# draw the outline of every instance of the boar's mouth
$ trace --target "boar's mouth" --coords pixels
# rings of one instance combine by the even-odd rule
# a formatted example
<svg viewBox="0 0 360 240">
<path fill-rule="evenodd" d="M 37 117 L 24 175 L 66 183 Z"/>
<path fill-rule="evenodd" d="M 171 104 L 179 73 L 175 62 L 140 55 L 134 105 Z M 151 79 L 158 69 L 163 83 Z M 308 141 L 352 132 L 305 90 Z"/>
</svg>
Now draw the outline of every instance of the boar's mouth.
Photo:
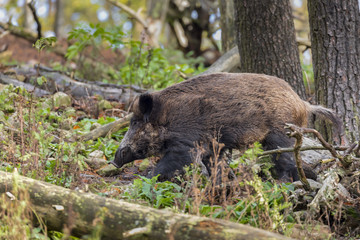
<svg viewBox="0 0 360 240">
<path fill-rule="evenodd" d="M 114 162 L 116 161 L 110 161 L 109 164 L 111 164 L 115 166 L 117 168 L 119 168 L 122 167 L 118 165 Z"/>
<path fill-rule="evenodd" d="M 130 147 L 121 147 L 123 148 L 119 148 L 116 152 L 114 160 L 109 163 L 113 164 L 116 168 L 121 168 L 124 164 L 128 163 L 134 160 L 132 152 Z"/>
</svg>

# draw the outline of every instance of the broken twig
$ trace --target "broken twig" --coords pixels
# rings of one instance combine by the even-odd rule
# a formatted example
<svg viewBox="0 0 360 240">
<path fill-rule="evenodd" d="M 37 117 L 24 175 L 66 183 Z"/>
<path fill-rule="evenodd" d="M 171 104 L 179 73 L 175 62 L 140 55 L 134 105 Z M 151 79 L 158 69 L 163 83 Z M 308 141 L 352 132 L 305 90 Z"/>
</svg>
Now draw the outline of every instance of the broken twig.
<svg viewBox="0 0 360 240">
<path fill-rule="evenodd" d="M 291 124 L 287 124 L 286 127 L 292 131 L 289 135 L 292 137 L 294 137 L 296 139 L 294 147 L 294 151 L 295 161 L 297 168 L 298 173 L 300 180 L 303 184 L 304 188 L 306 191 L 310 191 L 311 189 L 309 182 L 308 182 L 306 177 L 302 166 L 302 162 L 300 154 L 300 149 L 302 145 L 303 141 L 303 136 L 301 132 L 297 126 Z"/>
</svg>

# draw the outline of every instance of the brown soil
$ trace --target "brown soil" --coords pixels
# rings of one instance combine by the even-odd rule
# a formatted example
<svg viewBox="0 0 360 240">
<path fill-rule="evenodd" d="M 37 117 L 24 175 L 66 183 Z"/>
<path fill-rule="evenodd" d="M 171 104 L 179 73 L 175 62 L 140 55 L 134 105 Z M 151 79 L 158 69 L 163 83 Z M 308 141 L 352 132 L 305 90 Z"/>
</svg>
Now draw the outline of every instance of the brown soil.
<svg viewBox="0 0 360 240">
<path fill-rule="evenodd" d="M 40 59 L 39 57 L 38 51 L 34 48 L 30 42 L 22 38 L 9 34 L 8 34 L 0 39 L 0 49 L 6 49 L 8 57 L 8 62 L 15 61 L 19 63 L 38 63 L 39 59 L 41 64 L 50 66 L 50 64 L 55 62 L 59 62 L 63 64 L 65 63 L 65 59 L 58 55 L 49 51 L 42 51 Z"/>
<path fill-rule="evenodd" d="M 34 48 L 32 43 L 25 39 L 11 34 L 7 34 L 0 38 L 0 63 L 5 64 L 10 62 L 15 61 L 20 64 L 35 64 L 39 62 L 43 65 L 49 66 L 53 63 L 57 62 L 61 64 L 66 64 L 66 59 L 62 55 L 46 50 L 42 51 L 39 58 L 38 51 Z M 101 49 L 100 53 L 100 57 L 95 60 L 108 64 L 112 65 L 120 62 L 124 60 L 124 57 L 122 53 L 118 51 L 115 52 L 110 49 Z M 68 45 L 67 40 L 58 40 L 57 45 L 57 49 L 63 49 L 61 50 L 64 54 Z M 89 48 L 85 51 L 85 55 L 90 55 L 93 50 Z M 4 32 L 0 31 L 0 35 Z"/>
</svg>

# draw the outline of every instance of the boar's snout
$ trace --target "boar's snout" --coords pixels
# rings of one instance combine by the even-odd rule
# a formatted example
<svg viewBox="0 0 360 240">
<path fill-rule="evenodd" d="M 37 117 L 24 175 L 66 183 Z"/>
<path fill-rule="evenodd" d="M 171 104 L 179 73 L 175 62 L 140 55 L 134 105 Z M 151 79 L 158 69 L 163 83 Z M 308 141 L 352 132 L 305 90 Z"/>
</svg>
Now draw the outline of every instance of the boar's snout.
<svg viewBox="0 0 360 240">
<path fill-rule="evenodd" d="M 120 147 L 116 152 L 114 160 L 109 163 L 113 164 L 115 167 L 119 168 L 123 166 L 125 164 L 132 161 L 133 160 L 132 155 L 132 153 L 130 147 L 126 146 L 124 147 Z"/>
</svg>

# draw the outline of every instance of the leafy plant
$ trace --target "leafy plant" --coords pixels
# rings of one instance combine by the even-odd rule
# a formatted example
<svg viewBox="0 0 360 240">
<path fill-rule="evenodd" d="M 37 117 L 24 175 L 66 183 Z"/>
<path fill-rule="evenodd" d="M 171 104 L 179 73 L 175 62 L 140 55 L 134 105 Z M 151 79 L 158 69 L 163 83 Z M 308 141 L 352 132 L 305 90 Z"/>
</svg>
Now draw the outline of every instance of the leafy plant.
<svg viewBox="0 0 360 240">
<path fill-rule="evenodd" d="M 140 199 L 144 200 L 152 206 L 152 207 L 157 208 L 173 207 L 176 200 L 181 198 L 183 195 L 181 191 L 181 186 L 174 183 L 168 181 L 162 182 L 157 182 L 159 175 L 150 179 L 139 175 L 140 179 L 135 179 L 133 184 L 130 188 L 124 195 L 128 200 L 136 199 Z"/>
<path fill-rule="evenodd" d="M 150 48 L 140 42 L 135 41 L 131 41 L 127 44 L 130 48 L 130 55 L 126 60 L 126 64 L 119 70 L 121 79 L 123 84 L 133 84 L 148 88 L 161 89 L 183 80 L 183 79 L 178 73 L 180 72 L 186 75 L 200 73 L 200 71 L 186 63 L 180 64 L 172 64 L 165 56 L 165 50 L 160 48 Z"/>
<path fill-rule="evenodd" d="M 258 160 L 257 156 L 263 152 L 261 144 L 259 142 L 255 142 L 252 148 L 247 149 L 238 159 L 234 159 L 234 160 L 230 162 L 229 166 L 234 169 L 236 169 L 237 168 L 239 164 L 249 164 L 250 162 L 254 163 Z"/>
<path fill-rule="evenodd" d="M 0 115 L 2 124 L 8 127 L 9 133 L 4 131 L 0 140 L 2 144 L 0 146 L 0 157 L 9 164 L 0 169 L 10 171 L 17 167 L 20 173 L 33 178 L 47 181 L 56 184 L 69 187 L 79 175 L 79 170 L 83 169 L 84 164 L 83 159 L 85 157 L 80 154 L 83 148 L 83 144 L 78 142 L 70 143 L 65 142 L 64 139 L 58 139 L 58 143 L 53 142 L 57 128 L 59 123 L 67 119 L 48 108 L 43 108 L 43 103 L 34 97 L 22 88 L 14 87 L 10 85 L 4 88 L 0 93 L 0 99 L 4 98 L 4 105 L 0 105 Z M 17 136 L 14 139 L 13 135 Z"/>
<path fill-rule="evenodd" d="M 36 41 L 33 45 L 33 47 L 34 47 L 38 50 L 39 54 L 45 47 L 49 47 L 53 46 L 53 45 L 57 40 L 57 38 L 55 37 L 48 37 L 46 38 L 42 37 Z"/>
<path fill-rule="evenodd" d="M 315 88 L 314 75 L 313 68 L 312 64 L 302 64 L 303 76 L 303 80 L 307 89 L 309 95 L 314 94 Z"/>
<path fill-rule="evenodd" d="M 183 80 L 182 75 L 188 75 L 200 73 L 204 69 L 201 65 L 202 59 L 191 60 L 187 60 L 180 51 L 176 52 L 167 53 L 167 50 L 160 48 L 151 48 L 150 46 L 139 41 L 129 40 L 119 27 L 115 28 L 106 29 L 98 25 L 91 24 L 89 25 L 82 25 L 70 31 L 68 39 L 76 41 L 67 49 L 66 57 L 70 60 L 75 58 L 75 56 L 83 56 L 87 47 L 93 47 L 91 53 L 99 55 L 99 49 L 103 46 L 114 50 L 118 49 L 129 54 L 124 62 L 111 67 L 103 65 L 98 62 L 95 65 L 93 61 L 88 66 L 85 60 L 78 61 L 79 66 L 85 67 L 86 71 L 93 73 L 87 77 L 96 79 L 101 78 L 105 82 L 109 82 L 113 81 L 123 84 L 132 84 L 147 88 L 160 89 Z M 176 64 L 170 62 L 166 56 L 177 55 Z M 199 64 L 201 67 L 194 67 Z M 82 71 L 83 76 L 85 71 Z"/>
<path fill-rule="evenodd" d="M 87 46 L 98 46 L 104 43 L 108 45 L 108 47 L 115 48 L 119 47 L 119 45 L 123 44 L 122 39 L 124 35 L 123 31 L 118 27 L 113 28 L 110 30 L 105 29 L 98 24 L 95 25 L 91 23 L 88 25 L 84 24 L 75 28 L 70 31 L 68 36 L 68 40 L 76 40 L 75 43 L 68 47 L 67 52 L 65 56 L 69 59 L 73 59 L 76 55 L 81 54 Z"/>
</svg>

